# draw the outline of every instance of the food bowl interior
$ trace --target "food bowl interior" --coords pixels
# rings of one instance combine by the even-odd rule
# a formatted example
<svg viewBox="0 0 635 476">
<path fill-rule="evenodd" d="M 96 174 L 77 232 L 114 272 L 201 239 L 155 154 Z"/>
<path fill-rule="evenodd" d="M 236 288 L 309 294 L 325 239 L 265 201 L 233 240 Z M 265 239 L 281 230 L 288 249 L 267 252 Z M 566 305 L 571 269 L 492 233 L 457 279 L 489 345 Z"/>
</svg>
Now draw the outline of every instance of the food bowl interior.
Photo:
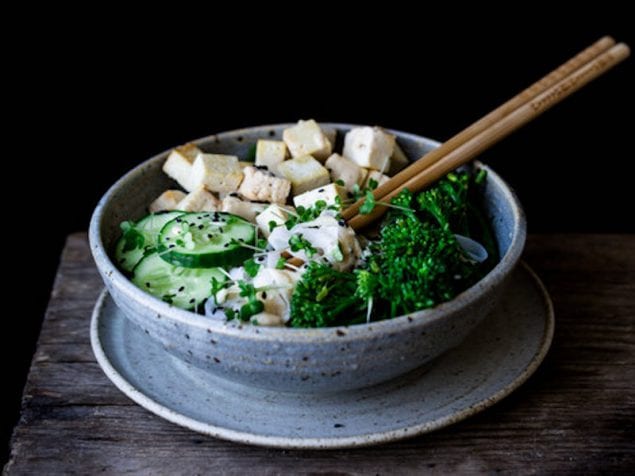
<svg viewBox="0 0 635 476">
<path fill-rule="evenodd" d="M 136 220 L 147 214 L 148 204 L 168 188 L 180 188 L 160 170 L 169 152 L 164 152 L 139 165 L 115 184 L 102 200 L 105 206 L 101 218 L 101 239 L 106 250 L 110 253 L 121 232 L 119 225 L 123 220 Z M 283 130 L 293 124 L 258 127 L 209 136 L 194 142 L 205 152 L 236 155 L 240 158 L 247 156 L 252 145 L 259 139 L 281 140 Z M 504 187 L 500 178 L 490 172 L 485 192 L 483 208 L 487 215 L 497 239 L 501 259 L 511 245 L 514 223 L 512 210 L 513 200 L 500 200 Z M 411 134 L 391 130 L 397 136 L 399 144 L 410 160 L 415 160 L 440 145 L 436 141 Z M 323 127 L 337 130 L 337 139 L 335 150 L 340 150 L 344 134 L 355 125 L 328 123 L 322 123 Z"/>
</svg>

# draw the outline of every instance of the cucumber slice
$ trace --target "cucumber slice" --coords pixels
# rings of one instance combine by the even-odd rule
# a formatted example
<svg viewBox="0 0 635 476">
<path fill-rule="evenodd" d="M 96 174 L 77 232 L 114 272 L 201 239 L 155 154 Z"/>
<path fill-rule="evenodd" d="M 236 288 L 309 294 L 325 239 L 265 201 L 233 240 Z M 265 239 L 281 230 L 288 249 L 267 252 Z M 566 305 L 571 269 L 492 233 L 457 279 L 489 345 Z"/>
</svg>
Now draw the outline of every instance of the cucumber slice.
<svg viewBox="0 0 635 476">
<path fill-rule="evenodd" d="M 254 225 L 240 217 L 225 212 L 203 212 L 201 213 L 189 213 L 176 218 L 166 224 L 160 232 L 158 248 L 161 257 L 172 265 L 194 268 L 204 268 L 222 266 L 229 267 L 239 265 L 252 256 L 255 251 L 238 243 L 240 242 L 251 246 L 255 245 L 256 234 Z"/>
<path fill-rule="evenodd" d="M 212 277 L 220 283 L 224 283 L 226 278 L 219 268 L 186 268 L 171 265 L 160 257 L 158 253 L 154 252 L 143 258 L 134 269 L 132 281 L 136 286 L 158 298 L 163 300 L 177 307 L 188 310 L 197 309 L 212 295 Z"/>
<path fill-rule="evenodd" d="M 131 272 L 141 259 L 150 252 L 155 251 L 159 233 L 166 223 L 186 213 L 181 211 L 172 211 L 149 214 L 135 223 L 123 222 L 127 225 L 122 224 L 124 231 L 122 236 L 118 241 L 115 247 L 115 258 L 116 262 L 121 269 L 127 272 Z"/>
</svg>

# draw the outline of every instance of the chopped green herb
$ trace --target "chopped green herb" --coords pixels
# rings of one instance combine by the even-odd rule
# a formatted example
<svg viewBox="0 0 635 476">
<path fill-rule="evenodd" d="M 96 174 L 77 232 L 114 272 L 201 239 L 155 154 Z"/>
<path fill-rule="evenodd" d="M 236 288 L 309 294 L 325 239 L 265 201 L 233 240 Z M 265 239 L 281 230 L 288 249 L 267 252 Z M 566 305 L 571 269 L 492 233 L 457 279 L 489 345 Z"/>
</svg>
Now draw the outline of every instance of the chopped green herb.
<svg viewBox="0 0 635 476">
<path fill-rule="evenodd" d="M 288 242 L 292 251 L 297 251 L 304 250 L 309 258 L 318 252 L 305 237 L 301 234 L 295 234 L 290 237 Z"/>
<path fill-rule="evenodd" d="M 256 294 L 257 291 L 253 284 L 247 283 L 243 281 L 238 281 L 238 285 L 240 289 L 239 295 L 247 298 L 247 303 L 241 306 L 240 311 L 240 316 L 241 320 L 246 321 L 252 316 L 261 312 L 264 310 L 264 305 L 261 301 L 257 299 Z"/>
<path fill-rule="evenodd" d="M 252 277 L 252 278 L 256 276 L 258 272 L 261 265 L 255 262 L 256 261 L 252 258 L 244 262 L 243 266 L 248 276 Z"/>
<path fill-rule="evenodd" d="M 120 225 L 123 235 L 124 244 L 122 252 L 127 252 L 131 251 L 135 249 L 139 249 L 143 247 L 145 243 L 145 239 L 143 234 L 135 228 L 134 222 L 130 221 L 124 221 Z"/>
<path fill-rule="evenodd" d="M 361 214 L 369 214 L 372 212 L 376 205 L 376 203 L 374 195 L 371 191 L 367 191 L 365 196 L 365 200 L 364 202 L 361 206 L 359 210 L 360 215 Z"/>
</svg>

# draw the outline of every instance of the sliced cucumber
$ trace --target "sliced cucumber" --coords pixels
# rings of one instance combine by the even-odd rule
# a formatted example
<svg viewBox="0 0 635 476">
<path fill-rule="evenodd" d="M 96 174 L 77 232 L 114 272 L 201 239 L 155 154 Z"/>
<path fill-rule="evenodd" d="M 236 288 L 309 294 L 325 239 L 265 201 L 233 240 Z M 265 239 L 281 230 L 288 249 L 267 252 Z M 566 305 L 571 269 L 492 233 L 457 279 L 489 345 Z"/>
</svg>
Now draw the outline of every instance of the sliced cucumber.
<svg viewBox="0 0 635 476">
<path fill-rule="evenodd" d="M 176 218 L 166 224 L 160 232 L 158 248 L 161 257 L 172 265 L 194 268 L 204 268 L 220 266 L 234 266 L 239 265 L 254 254 L 254 250 L 249 247 L 255 246 L 255 226 L 242 218 L 228 213 L 220 212 L 203 212 L 201 213 L 189 213 Z"/>
<path fill-rule="evenodd" d="M 131 272 L 133 269 L 146 254 L 150 253 L 156 249 L 159 233 L 166 223 L 186 213 L 181 211 L 172 211 L 150 214 L 141 219 L 137 223 L 123 222 L 127 225 L 122 225 L 123 231 L 123 235 L 118 241 L 115 247 L 115 259 L 119 267 L 125 271 Z"/>
<path fill-rule="evenodd" d="M 135 285 L 154 296 L 180 308 L 188 310 L 196 309 L 212 295 L 212 279 L 214 278 L 220 283 L 224 283 L 226 278 L 219 268 L 186 268 L 171 265 L 160 257 L 158 253 L 154 252 L 143 258 L 134 269 L 132 281 Z"/>
</svg>

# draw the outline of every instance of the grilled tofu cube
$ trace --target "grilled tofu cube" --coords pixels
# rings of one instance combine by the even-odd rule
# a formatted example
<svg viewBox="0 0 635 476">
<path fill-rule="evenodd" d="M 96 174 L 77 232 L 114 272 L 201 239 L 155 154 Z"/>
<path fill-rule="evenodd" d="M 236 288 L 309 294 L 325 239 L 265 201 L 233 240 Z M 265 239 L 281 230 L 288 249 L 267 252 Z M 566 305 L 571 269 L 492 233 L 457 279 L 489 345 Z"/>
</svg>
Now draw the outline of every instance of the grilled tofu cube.
<svg viewBox="0 0 635 476">
<path fill-rule="evenodd" d="M 222 200 L 221 211 L 230 213 L 241 217 L 251 222 L 254 222 L 256 216 L 264 211 L 267 206 L 266 204 L 254 203 L 248 201 L 244 201 L 234 196 L 229 195 Z"/>
<path fill-rule="evenodd" d="M 191 192 L 180 201 L 175 209 L 190 212 L 218 211 L 221 203 L 213 194 L 209 192 L 202 185 Z"/>
<path fill-rule="evenodd" d="M 388 172 L 383 172 L 392 177 L 407 166 L 408 166 L 410 162 L 405 154 L 397 142 L 395 142 L 394 151 L 389 163 Z"/>
<path fill-rule="evenodd" d="M 354 162 L 338 154 L 332 154 L 325 163 L 325 167 L 330 171 L 331 180 L 334 182 L 340 180 L 344 183 L 343 187 L 351 192 L 356 184 L 361 187 L 365 179 L 368 172 L 367 169 L 361 167 Z"/>
<path fill-rule="evenodd" d="M 275 176 L 269 172 L 251 166 L 243 168 L 244 177 L 238 191 L 242 196 L 250 200 L 260 201 L 264 201 L 272 203 L 285 203 L 291 188 L 291 182 L 285 178 L 280 178 Z"/>
<path fill-rule="evenodd" d="M 296 196 L 293 198 L 294 204 L 297 207 L 301 206 L 307 208 L 313 207 L 317 201 L 322 200 L 328 205 L 333 205 L 337 203 L 339 196 L 340 204 L 346 197 L 346 193 L 345 188 L 331 182 L 330 184 L 308 191 Z"/>
<path fill-rule="evenodd" d="M 304 121 L 300 120 L 296 126 L 283 130 L 283 138 L 293 158 L 310 155 L 322 162 L 328 158 L 332 150 L 332 144 L 314 120 L 310 120 Z"/>
<path fill-rule="evenodd" d="M 186 194 L 179 190 L 167 190 L 151 203 L 148 210 L 152 213 L 163 211 L 169 211 L 177 209 L 178 204 L 186 197 Z"/>
<path fill-rule="evenodd" d="M 204 185 L 209 191 L 218 192 L 232 192 L 237 190 L 243 178 L 243 173 L 240 167 L 236 156 L 216 154 L 199 154 L 196 158 L 192 166 L 192 182 L 195 186 Z"/>
<path fill-rule="evenodd" d="M 387 182 L 391 178 L 386 175 L 374 170 L 369 170 L 366 180 L 363 187 L 369 188 L 370 183 L 371 179 L 377 182 L 377 188 Z"/>
<path fill-rule="evenodd" d="M 268 170 L 274 173 L 277 173 L 277 166 L 286 159 L 287 151 L 286 144 L 282 141 L 262 140 L 258 140 L 256 147 L 256 152 L 255 165 L 267 166 Z"/>
<path fill-rule="evenodd" d="M 334 146 L 335 148 L 337 137 L 337 131 L 335 128 L 329 127 L 320 126 L 324 134 L 327 138 L 331 144 L 333 150 Z"/>
<path fill-rule="evenodd" d="M 163 166 L 163 170 L 167 175 L 173 179 L 188 192 L 193 190 L 197 187 L 192 180 L 192 165 L 197 155 L 203 152 L 193 144 L 189 143 L 172 150 Z"/>
<path fill-rule="evenodd" d="M 286 209 L 276 204 L 271 204 L 261 213 L 257 215 L 255 219 L 262 234 L 268 238 L 271 232 L 270 227 L 270 222 L 273 222 L 277 226 L 283 225 L 288 218 L 289 215 Z"/>
<path fill-rule="evenodd" d="M 330 180 L 329 172 L 323 165 L 310 155 L 306 155 L 282 162 L 278 167 L 279 173 L 291 182 L 293 195 L 298 195 L 312 189 L 328 184 Z"/>
<path fill-rule="evenodd" d="M 353 161 L 362 167 L 377 170 L 387 170 L 389 158 L 394 154 L 395 136 L 389 134 L 377 127 L 361 127 L 352 129 L 346 134 L 344 144 L 343 155 L 347 158 Z"/>
</svg>

